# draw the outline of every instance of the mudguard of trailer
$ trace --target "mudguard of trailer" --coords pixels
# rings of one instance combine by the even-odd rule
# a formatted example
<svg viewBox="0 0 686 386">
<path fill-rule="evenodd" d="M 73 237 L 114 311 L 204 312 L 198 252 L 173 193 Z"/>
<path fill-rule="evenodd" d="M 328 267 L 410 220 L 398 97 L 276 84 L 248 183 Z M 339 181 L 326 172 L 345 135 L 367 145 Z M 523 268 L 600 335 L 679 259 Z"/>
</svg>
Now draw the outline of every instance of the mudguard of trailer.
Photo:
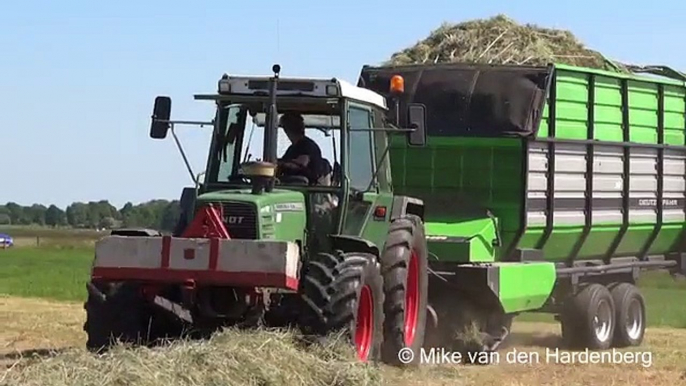
<svg viewBox="0 0 686 386">
<path fill-rule="evenodd" d="M 442 282 L 458 290 L 470 292 L 481 299 L 485 303 L 491 303 L 496 300 L 505 314 L 531 311 L 542 308 L 553 291 L 556 281 L 556 269 L 554 263 L 546 262 L 527 262 L 523 263 L 495 263 L 467 265 L 460 265 L 449 270 L 433 267 L 436 275 L 433 279 L 437 282 Z"/>
</svg>

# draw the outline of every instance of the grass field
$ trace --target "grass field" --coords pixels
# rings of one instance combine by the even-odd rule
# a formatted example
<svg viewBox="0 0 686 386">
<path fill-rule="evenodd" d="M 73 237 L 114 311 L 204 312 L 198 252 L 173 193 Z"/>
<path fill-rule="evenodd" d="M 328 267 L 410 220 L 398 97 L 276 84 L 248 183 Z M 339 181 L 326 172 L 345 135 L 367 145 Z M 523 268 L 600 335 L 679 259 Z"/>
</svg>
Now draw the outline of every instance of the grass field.
<svg viewBox="0 0 686 386">
<path fill-rule="evenodd" d="M 627 384 L 640 385 L 677 384 L 686 380 L 686 311 L 684 300 L 686 293 L 686 280 L 674 280 L 664 273 L 650 272 L 643 275 L 640 283 L 648 308 L 648 329 L 644 346 L 629 350 L 650 353 L 652 364 L 646 368 L 639 363 L 559 364 L 545 362 L 545 352 L 559 346 L 559 327 L 549 315 L 523 314 L 516 319 L 510 346 L 505 348 L 499 365 L 493 366 L 428 366 L 406 371 L 388 367 L 370 368 L 344 358 L 301 352 L 278 336 L 261 335 L 250 337 L 230 335 L 210 343 L 184 344 L 158 352 L 121 350 L 112 356 L 98 359 L 87 355 L 83 349 L 85 338 L 82 327 L 85 316 L 82 306 L 86 294 L 85 285 L 93 255 L 92 242 L 103 233 L 60 230 L 40 230 L 41 246 L 21 246 L 0 251 L 0 340 L 0 364 L 11 368 L 4 373 L 0 370 L 0 385 L 110 385 L 233 384 L 227 380 L 240 377 L 235 384 L 266 385 L 293 384 L 380 385 L 535 385 Z M 540 355 L 542 363 L 507 363 L 505 355 L 513 350 Z M 38 232 L 28 229 L 14 230 L 9 234 L 30 239 Z M 260 358 L 272 358 L 267 371 L 258 366 Z M 248 353 L 237 349 L 236 340 L 256 351 Z M 71 348 L 66 353 L 51 355 L 46 350 Z M 26 358 L 27 352 L 39 354 L 34 359 Z"/>
<path fill-rule="evenodd" d="M 107 233 L 88 229 L 57 228 L 19 226 L 0 226 L 0 233 L 8 234 L 13 237 L 14 242 L 17 247 L 39 247 L 43 246 L 48 247 L 92 247 L 96 239 L 103 236 Z"/>
<path fill-rule="evenodd" d="M 40 247 L 20 247 L 0 250 L 0 294 L 28 297 L 37 297 L 57 300 L 80 301 L 85 300 L 85 286 L 93 256 L 93 250 L 86 240 L 93 244 L 95 235 L 91 234 L 87 235 L 78 234 L 74 237 L 61 238 L 61 242 L 56 242 Z M 676 305 L 686 296 L 686 279 L 672 279 L 667 273 L 653 271 L 644 273 L 641 277 L 639 285 L 646 298 L 650 325 L 686 328 L 686 309 Z M 520 315 L 517 320 L 537 322 L 554 322 L 552 315 L 531 313 Z M 55 237 L 46 232 L 44 238 Z"/>
<path fill-rule="evenodd" d="M 9 370 L 0 371 L 0 385 L 17 386 L 91 386 L 249 385 L 253 386 L 320 385 L 355 386 L 359 385 L 444 386 L 476 385 L 509 386 L 547 385 L 556 386 L 597 385 L 631 385 L 635 386 L 680 385 L 686 381 L 686 331 L 682 329 L 662 328 L 649 328 L 646 333 L 646 340 L 641 347 L 622 351 L 637 353 L 633 360 L 599 363 L 557 363 L 545 354 L 553 353 L 559 342 L 559 327 L 549 323 L 515 323 L 509 346 L 501 350 L 499 363 L 491 366 L 468 366 L 456 364 L 423 365 L 415 369 L 404 370 L 385 366 L 378 367 L 359 364 L 349 357 L 318 351 L 306 350 L 294 344 L 282 334 L 237 334 L 229 331 L 208 342 L 182 343 L 159 350 L 116 350 L 110 355 L 99 357 L 88 355 L 83 348 L 85 337 L 82 328 L 85 315 L 80 303 L 50 301 L 0 296 L 0 366 L 4 364 Z M 523 352 L 530 361 L 512 361 L 512 353 Z"/>
</svg>

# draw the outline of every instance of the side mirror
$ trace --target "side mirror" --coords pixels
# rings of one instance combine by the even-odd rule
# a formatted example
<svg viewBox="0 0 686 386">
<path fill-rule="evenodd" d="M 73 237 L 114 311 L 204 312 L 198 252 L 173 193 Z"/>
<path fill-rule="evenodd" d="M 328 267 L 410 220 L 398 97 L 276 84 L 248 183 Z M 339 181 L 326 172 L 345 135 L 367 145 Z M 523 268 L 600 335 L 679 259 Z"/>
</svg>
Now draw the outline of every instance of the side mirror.
<svg viewBox="0 0 686 386">
<path fill-rule="evenodd" d="M 408 105 L 408 127 L 415 130 L 408 134 L 408 144 L 415 146 L 425 146 L 426 142 L 426 117 L 425 113 L 426 109 L 424 105 L 412 103 Z"/>
<path fill-rule="evenodd" d="M 164 96 L 158 96 L 155 100 L 150 131 L 150 137 L 154 139 L 164 139 L 166 136 L 170 126 L 171 98 Z"/>
</svg>

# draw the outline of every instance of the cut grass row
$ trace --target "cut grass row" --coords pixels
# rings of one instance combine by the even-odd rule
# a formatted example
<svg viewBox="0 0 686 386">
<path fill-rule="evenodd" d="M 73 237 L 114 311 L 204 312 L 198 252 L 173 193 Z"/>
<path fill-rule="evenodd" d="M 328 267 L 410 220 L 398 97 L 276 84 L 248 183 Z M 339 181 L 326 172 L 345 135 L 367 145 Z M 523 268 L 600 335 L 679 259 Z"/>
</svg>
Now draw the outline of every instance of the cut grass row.
<svg viewBox="0 0 686 386">
<path fill-rule="evenodd" d="M 686 329 L 649 328 L 643 346 L 620 351 L 639 351 L 641 359 L 633 362 L 586 363 L 576 359 L 573 363 L 555 363 L 554 358 L 547 358 L 546 352 L 560 346 L 560 332 L 557 324 L 516 322 L 508 346 L 499 351 L 500 360 L 493 366 L 463 366 L 446 363 L 438 365 L 425 364 L 415 369 L 401 369 L 385 366 L 367 366 L 354 359 L 349 349 L 329 350 L 315 346 L 304 347 L 287 332 L 243 331 L 228 330 L 205 341 L 180 341 L 173 345 L 153 350 L 139 348 L 131 350 L 116 349 L 108 356 L 89 356 L 84 348 L 85 336 L 81 328 L 86 317 L 80 304 L 0 296 L 0 385 L 42 386 L 53 385 L 113 386 L 130 385 L 152 386 L 216 384 L 273 386 L 280 385 L 375 385 L 430 386 L 477 385 L 481 386 L 564 385 L 681 385 L 686 377 L 686 351 Z M 512 353 L 526 354 L 530 362 L 521 359 L 512 364 Z M 10 369 L 3 374 L 2 365 Z M 61 353 L 49 353 L 51 349 Z"/>
<path fill-rule="evenodd" d="M 0 294 L 25 297 L 33 297 L 69 301 L 84 301 L 86 294 L 85 287 L 93 257 L 93 247 L 73 246 L 69 247 L 59 246 L 47 246 L 38 248 L 25 247 L 0 250 Z M 686 311 L 683 307 L 683 299 L 686 294 L 686 280 L 673 280 L 668 274 L 660 272 L 646 272 L 641 277 L 639 284 L 646 299 L 649 326 L 666 326 L 686 329 Z M 537 321 L 554 322 L 552 315 L 531 313 L 520 315 L 517 320 L 526 321 Z"/>
</svg>

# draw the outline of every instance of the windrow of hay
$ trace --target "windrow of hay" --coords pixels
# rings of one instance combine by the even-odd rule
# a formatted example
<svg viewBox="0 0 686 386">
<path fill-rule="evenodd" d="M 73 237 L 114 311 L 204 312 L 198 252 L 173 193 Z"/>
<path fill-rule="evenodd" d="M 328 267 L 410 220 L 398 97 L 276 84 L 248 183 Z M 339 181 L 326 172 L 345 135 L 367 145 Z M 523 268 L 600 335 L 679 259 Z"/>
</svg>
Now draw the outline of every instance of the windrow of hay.
<svg viewBox="0 0 686 386">
<path fill-rule="evenodd" d="M 622 65 L 614 63 L 598 52 L 585 47 L 570 31 L 546 28 L 531 24 L 520 24 L 504 15 L 499 15 L 488 19 L 478 19 L 456 24 L 444 24 L 434 31 L 425 39 L 412 46 L 392 55 L 386 65 L 400 65 L 426 63 L 464 62 L 521 65 L 546 65 L 550 63 L 560 63 L 616 71 L 626 71 Z"/>
<path fill-rule="evenodd" d="M 204 341 L 180 341 L 170 345 L 153 349 L 116 347 L 108 353 L 98 356 L 77 349 L 48 358 L 22 360 L 4 373 L 0 372 L 0 384 L 9 386 L 88 385 L 106 386 L 115 385 L 159 386 L 182 385 L 306 385 L 339 386 L 376 385 L 382 382 L 377 368 L 359 362 L 349 346 L 340 339 L 333 339 L 323 345 L 302 345 L 294 333 L 270 330 L 244 331 L 228 330 Z"/>
</svg>

